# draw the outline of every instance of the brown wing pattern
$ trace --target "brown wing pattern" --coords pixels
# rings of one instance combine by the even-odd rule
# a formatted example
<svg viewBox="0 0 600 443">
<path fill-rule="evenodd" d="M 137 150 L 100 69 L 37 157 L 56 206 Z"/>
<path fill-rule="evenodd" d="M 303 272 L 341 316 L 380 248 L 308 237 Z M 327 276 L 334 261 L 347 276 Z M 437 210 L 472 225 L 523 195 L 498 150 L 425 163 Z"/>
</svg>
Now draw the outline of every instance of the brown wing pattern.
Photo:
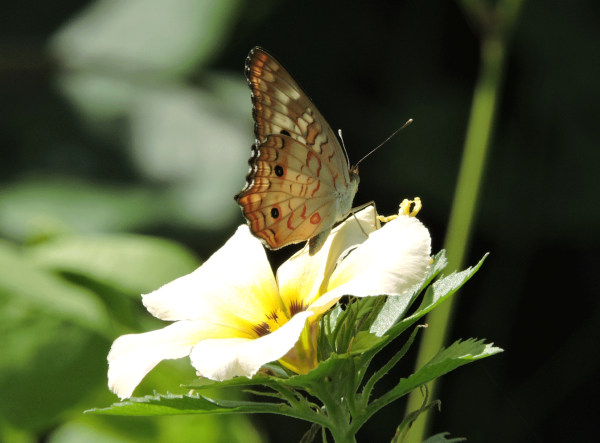
<svg viewBox="0 0 600 443">
<path fill-rule="evenodd" d="M 278 249 L 286 245 L 312 239 L 308 254 L 316 253 L 331 230 L 334 223 L 348 211 L 358 183 L 357 175 L 350 176 L 346 156 L 332 130 L 314 105 L 298 84 L 276 59 L 262 49 L 257 47 L 250 52 L 246 62 L 246 73 L 252 96 L 256 141 L 252 148 L 252 155 L 249 161 L 250 169 L 246 179 L 246 186 L 235 198 L 240 206 L 252 233 L 271 249 Z"/>
<path fill-rule="evenodd" d="M 290 137 L 283 135 L 269 135 L 264 143 L 259 146 L 251 160 L 252 168 L 248 178 L 249 184 L 235 197 L 253 233 L 267 246 L 272 249 L 278 249 L 289 244 L 305 241 L 333 224 L 335 216 L 332 205 L 334 189 L 332 184 L 335 180 L 330 171 L 316 154 L 304 145 Z"/>
<path fill-rule="evenodd" d="M 269 134 L 281 134 L 288 135 L 306 146 L 321 157 L 322 161 L 327 162 L 333 173 L 338 175 L 342 179 L 334 184 L 339 191 L 345 190 L 350 179 L 346 157 L 335 135 L 316 107 L 295 80 L 276 59 L 261 48 L 257 47 L 250 52 L 246 62 L 246 74 L 252 94 L 253 107 L 253 114 L 255 122 L 255 137 L 259 143 L 264 142 Z"/>
</svg>

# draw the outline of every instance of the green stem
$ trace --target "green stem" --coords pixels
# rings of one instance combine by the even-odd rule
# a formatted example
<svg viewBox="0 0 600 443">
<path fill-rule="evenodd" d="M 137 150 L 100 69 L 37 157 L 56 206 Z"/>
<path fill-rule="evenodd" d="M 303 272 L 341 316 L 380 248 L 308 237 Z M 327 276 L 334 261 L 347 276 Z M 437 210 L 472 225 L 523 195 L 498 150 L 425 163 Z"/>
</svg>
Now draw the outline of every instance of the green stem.
<svg viewBox="0 0 600 443">
<path fill-rule="evenodd" d="M 329 421 L 327 426 L 331 433 L 335 442 L 336 443 L 356 443 L 355 436 L 355 430 L 354 432 L 350 429 L 349 416 L 347 409 L 340 401 L 334 401 L 330 398 L 329 401 L 324 401 Z M 320 400 L 324 400 L 322 396 Z"/>
<path fill-rule="evenodd" d="M 335 443 L 356 443 L 355 437 L 355 432 L 350 432 L 350 415 L 348 409 L 348 403 L 344 400 L 342 392 L 347 392 L 347 386 L 339 386 L 333 387 L 329 384 L 325 386 L 319 383 L 315 383 L 312 387 L 313 395 L 320 399 L 324 406 L 327 416 L 327 422 L 324 426 L 328 428 L 334 439 Z"/>
<path fill-rule="evenodd" d="M 494 121 L 498 99 L 502 86 L 508 39 L 522 2 L 521 0 L 505 0 L 499 2 L 495 9 L 487 11 L 487 18 L 495 25 L 485 29 L 485 20 L 475 24 L 482 28 L 480 72 L 474 92 L 463 154 L 445 244 L 448 256 L 448 272 L 462 269 L 468 249 L 488 151 L 494 130 Z M 430 360 L 443 346 L 451 323 L 453 310 L 453 298 L 451 298 L 428 315 L 429 328 L 424 332 L 417 360 L 416 367 L 420 368 Z M 428 413 L 424 413 L 413 425 L 406 441 L 408 443 L 419 443 L 423 441 L 426 433 Z M 468 17 L 472 13 L 471 18 L 484 17 L 481 13 L 488 2 L 470 1 L 462 1 Z M 420 393 L 416 390 L 410 393 L 406 414 L 408 414 L 420 407 L 422 400 Z M 431 382 L 430 387 L 433 396 L 435 396 L 435 382 Z"/>
<path fill-rule="evenodd" d="M 347 375 L 348 379 L 348 383 L 346 389 L 346 398 L 349 410 L 352 417 L 356 417 L 359 413 L 355 403 L 357 389 L 356 382 L 357 375 L 356 370 L 355 358 L 350 355 L 349 362 L 349 372 Z"/>
</svg>

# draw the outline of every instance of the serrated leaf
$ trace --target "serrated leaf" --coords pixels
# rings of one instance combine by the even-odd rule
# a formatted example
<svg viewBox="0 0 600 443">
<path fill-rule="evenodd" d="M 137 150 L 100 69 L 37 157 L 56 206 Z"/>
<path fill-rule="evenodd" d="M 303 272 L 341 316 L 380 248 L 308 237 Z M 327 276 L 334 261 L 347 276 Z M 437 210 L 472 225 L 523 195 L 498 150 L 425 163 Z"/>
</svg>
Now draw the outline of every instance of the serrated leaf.
<svg viewBox="0 0 600 443">
<path fill-rule="evenodd" d="M 185 248 L 175 243 L 163 239 L 127 234 L 116 234 L 114 235 L 77 236 L 63 236 L 26 248 L 27 256 L 38 266 L 44 269 L 79 274 L 128 294 L 135 295 L 137 299 L 140 293 L 147 293 L 180 276 L 191 272 L 199 266 L 198 260 Z"/>
<path fill-rule="evenodd" d="M 26 258 L 22 256 L 17 248 L 5 242 L 0 242 L 0 295 L 13 298 L 19 302 L 43 311 L 58 318 L 68 320 L 88 330 L 99 332 L 103 335 L 111 335 L 107 332 L 109 323 L 108 316 L 104 306 L 94 293 L 65 281 L 50 273 L 38 269 Z"/>
<path fill-rule="evenodd" d="M 428 440 L 423 441 L 423 443 L 456 443 L 461 442 L 467 440 L 463 438 L 457 438 L 447 439 L 446 436 L 450 434 L 447 432 L 443 432 L 445 433 L 440 433 L 432 436 L 427 439 Z"/>
<path fill-rule="evenodd" d="M 369 331 L 380 337 L 405 315 L 406 312 L 411 305 L 422 290 L 425 287 L 437 276 L 439 272 L 447 266 L 447 259 L 445 255 L 445 250 L 441 250 L 434 258 L 434 260 L 426 276 L 422 282 L 414 285 L 412 289 L 402 296 L 389 296 L 384 306 Z"/>
<path fill-rule="evenodd" d="M 86 413 L 109 415 L 142 416 L 176 415 L 199 414 L 255 413 L 260 412 L 281 413 L 288 407 L 284 404 L 227 400 L 216 400 L 197 395 L 188 395 L 159 394 L 140 398 L 134 397 L 127 401 L 116 403 L 107 408 L 98 408 L 86 411 Z"/>
<path fill-rule="evenodd" d="M 414 389 L 439 377 L 463 365 L 504 351 L 501 348 L 493 347 L 492 344 L 485 344 L 483 340 L 470 339 L 465 341 L 457 341 L 449 347 L 441 351 L 425 365 L 416 372 L 407 378 L 401 380 L 399 384 L 387 394 L 395 398 L 401 397 Z"/>
</svg>

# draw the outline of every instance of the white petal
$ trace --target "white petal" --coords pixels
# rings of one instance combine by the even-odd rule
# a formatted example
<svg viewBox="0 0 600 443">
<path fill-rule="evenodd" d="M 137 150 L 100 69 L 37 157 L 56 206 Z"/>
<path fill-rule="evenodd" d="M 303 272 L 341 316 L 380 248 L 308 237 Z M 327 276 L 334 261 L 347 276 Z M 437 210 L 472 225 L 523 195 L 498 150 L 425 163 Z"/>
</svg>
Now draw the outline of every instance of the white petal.
<svg viewBox="0 0 600 443">
<path fill-rule="evenodd" d="M 244 321 L 238 322 L 238 318 L 255 325 L 258 321 L 263 321 L 265 312 L 270 312 L 282 307 L 274 276 L 261 243 L 249 233 L 248 227 L 244 225 L 239 228 L 231 239 L 196 271 L 180 278 L 143 297 L 144 304 L 153 315 L 164 320 L 204 320 L 224 324 L 237 324 L 244 327 Z"/>
<path fill-rule="evenodd" d="M 193 349 L 190 356 L 193 365 L 198 371 L 199 375 L 215 380 L 227 380 L 237 376 L 252 377 L 262 365 L 277 360 L 285 355 L 296 343 L 304 327 L 307 318 L 313 315 L 311 311 L 305 311 L 297 314 L 287 323 L 272 333 L 254 340 L 236 338 L 228 339 L 208 339 L 197 344 Z"/>
<path fill-rule="evenodd" d="M 110 389 L 122 399 L 131 396 L 135 388 L 147 373 L 161 361 L 167 359 L 176 359 L 189 355 L 192 348 L 202 337 L 202 331 L 207 327 L 203 322 L 181 321 L 168 326 L 162 329 L 146 333 L 125 335 L 120 337 L 113 343 L 108 358 L 109 367 L 108 374 L 108 384 Z"/>
<path fill-rule="evenodd" d="M 344 295 L 351 295 L 360 297 L 385 294 L 392 295 L 401 295 L 424 278 L 430 264 L 431 240 L 429 232 L 417 218 L 405 216 L 400 216 L 395 220 L 389 222 L 381 229 L 371 234 L 365 242 L 338 265 L 329 282 L 328 292 L 314 303 L 310 308 L 331 304 L 331 300 L 336 299 Z"/>
<path fill-rule="evenodd" d="M 308 254 L 308 248 L 305 248 L 282 265 L 277 272 L 277 280 L 279 284 L 281 296 L 288 304 L 292 300 L 301 300 L 308 304 L 312 303 L 322 286 L 327 286 L 327 281 L 336 265 L 337 260 L 344 251 L 351 247 L 358 245 L 368 239 L 366 235 L 376 230 L 377 221 L 374 206 L 369 206 L 346 220 L 332 231 L 321 250 L 311 258 Z"/>
</svg>

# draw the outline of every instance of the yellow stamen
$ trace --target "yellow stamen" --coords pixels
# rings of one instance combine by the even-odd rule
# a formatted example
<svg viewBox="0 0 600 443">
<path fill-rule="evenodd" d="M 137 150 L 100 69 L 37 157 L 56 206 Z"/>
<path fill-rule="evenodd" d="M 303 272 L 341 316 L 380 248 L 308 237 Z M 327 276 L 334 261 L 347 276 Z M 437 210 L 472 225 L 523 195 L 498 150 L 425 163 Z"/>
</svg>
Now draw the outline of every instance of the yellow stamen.
<svg viewBox="0 0 600 443">
<path fill-rule="evenodd" d="M 390 216 L 377 216 L 378 220 L 382 222 L 386 223 L 395 219 L 400 215 L 404 215 L 414 217 L 418 214 L 422 207 L 421 201 L 419 197 L 416 197 L 412 200 L 404 199 L 400 205 L 399 214 Z M 414 207 L 412 211 L 410 210 L 411 204 L 414 204 Z"/>
</svg>

